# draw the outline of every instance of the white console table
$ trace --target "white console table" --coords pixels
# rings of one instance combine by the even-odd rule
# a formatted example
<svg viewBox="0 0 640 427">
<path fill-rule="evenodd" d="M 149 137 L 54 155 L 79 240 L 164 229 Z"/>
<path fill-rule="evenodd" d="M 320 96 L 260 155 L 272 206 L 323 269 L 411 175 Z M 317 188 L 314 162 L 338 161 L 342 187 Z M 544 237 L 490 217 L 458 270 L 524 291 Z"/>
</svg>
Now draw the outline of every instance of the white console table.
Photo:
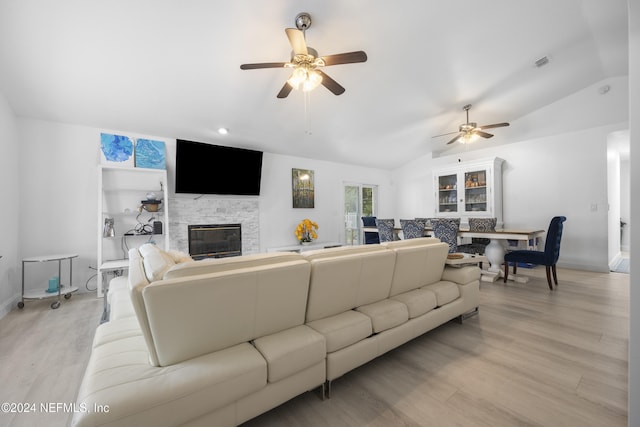
<svg viewBox="0 0 640 427">
<path fill-rule="evenodd" d="M 306 251 L 336 247 L 342 246 L 342 244 L 337 242 L 315 242 L 305 245 L 300 244 L 284 246 L 267 248 L 267 252 L 298 252 L 298 253 Z"/>
</svg>

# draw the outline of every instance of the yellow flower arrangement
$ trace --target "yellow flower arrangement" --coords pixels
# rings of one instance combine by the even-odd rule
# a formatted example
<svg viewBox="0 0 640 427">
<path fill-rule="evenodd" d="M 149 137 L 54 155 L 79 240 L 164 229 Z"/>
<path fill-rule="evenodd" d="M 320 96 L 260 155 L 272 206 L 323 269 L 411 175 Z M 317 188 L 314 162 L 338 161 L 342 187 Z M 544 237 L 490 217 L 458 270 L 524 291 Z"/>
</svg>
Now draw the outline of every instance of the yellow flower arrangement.
<svg viewBox="0 0 640 427">
<path fill-rule="evenodd" d="M 308 219 L 303 219 L 297 226 L 295 230 L 295 234 L 300 243 L 307 243 L 312 241 L 313 239 L 317 239 L 317 235 L 316 231 L 318 228 L 318 224 Z"/>
</svg>

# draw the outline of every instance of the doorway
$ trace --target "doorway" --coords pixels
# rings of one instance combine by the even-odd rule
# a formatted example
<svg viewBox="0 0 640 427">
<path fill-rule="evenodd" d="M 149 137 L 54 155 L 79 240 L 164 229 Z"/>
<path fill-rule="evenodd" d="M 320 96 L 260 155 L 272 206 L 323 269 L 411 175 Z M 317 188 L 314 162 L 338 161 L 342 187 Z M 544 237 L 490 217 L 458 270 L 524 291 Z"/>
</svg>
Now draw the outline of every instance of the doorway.
<svg viewBox="0 0 640 427">
<path fill-rule="evenodd" d="M 610 271 L 629 273 L 630 223 L 630 181 L 629 130 L 610 133 L 607 139 L 607 172 L 608 202 L 609 206 L 608 215 L 608 261 Z"/>
<path fill-rule="evenodd" d="M 349 183 L 344 184 L 344 203 L 345 245 L 357 245 L 362 244 L 363 237 L 361 216 L 376 216 L 377 208 L 377 185 L 372 185 Z"/>
</svg>

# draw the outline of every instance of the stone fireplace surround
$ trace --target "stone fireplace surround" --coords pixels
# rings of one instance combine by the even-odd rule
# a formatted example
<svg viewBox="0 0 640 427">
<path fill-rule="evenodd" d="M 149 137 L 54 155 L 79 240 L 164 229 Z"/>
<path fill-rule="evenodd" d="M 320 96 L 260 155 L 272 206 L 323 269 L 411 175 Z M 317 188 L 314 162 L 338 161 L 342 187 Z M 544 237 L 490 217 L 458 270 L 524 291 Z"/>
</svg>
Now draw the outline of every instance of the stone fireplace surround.
<svg viewBox="0 0 640 427">
<path fill-rule="evenodd" d="M 240 223 L 242 228 L 242 253 L 246 255 L 260 252 L 259 231 L 259 202 L 257 198 L 232 198 L 216 196 L 203 196 L 198 198 L 174 195 L 169 201 L 169 222 L 170 248 L 176 250 L 188 253 L 188 225 Z"/>
</svg>

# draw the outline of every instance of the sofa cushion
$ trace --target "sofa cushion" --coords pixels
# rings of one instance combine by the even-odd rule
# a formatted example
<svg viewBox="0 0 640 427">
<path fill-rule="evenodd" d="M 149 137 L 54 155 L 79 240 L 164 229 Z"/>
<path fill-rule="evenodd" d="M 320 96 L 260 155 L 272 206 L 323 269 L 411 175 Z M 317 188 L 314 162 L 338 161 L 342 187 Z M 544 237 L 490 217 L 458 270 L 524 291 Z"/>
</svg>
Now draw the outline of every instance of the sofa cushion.
<svg viewBox="0 0 640 427">
<path fill-rule="evenodd" d="M 198 356 L 304 324 L 309 280 L 310 264 L 302 259 L 293 261 L 187 277 L 156 282 L 142 288 L 142 296 L 149 326 L 150 341 L 156 350 L 158 366 L 169 365 Z"/>
<path fill-rule="evenodd" d="M 106 343 L 93 349 L 78 394 L 78 403 L 90 408 L 108 403 L 109 411 L 79 411 L 74 414 L 71 426 L 116 426 L 183 425 L 198 417 L 233 403 L 237 400 L 265 387 L 267 379 L 267 368 L 265 360 L 255 348 L 247 342 L 164 368 L 153 367 L 148 362 L 148 354 L 144 340 L 140 335 Z"/>
<path fill-rule="evenodd" d="M 162 279 L 166 271 L 175 264 L 174 259 L 166 252 L 160 249 L 156 245 L 149 243 L 141 245 L 138 249 L 139 253 L 142 255 L 145 274 L 150 283 Z"/>
<path fill-rule="evenodd" d="M 107 302 L 109 305 L 114 294 L 121 293 L 129 294 L 128 276 L 117 276 L 108 281 L 108 285 L 107 298 Z"/>
<path fill-rule="evenodd" d="M 261 266 L 284 262 L 293 261 L 302 259 L 300 254 L 288 252 L 277 252 L 275 253 L 264 253 L 240 256 L 236 257 L 214 258 L 176 264 L 170 267 L 164 274 L 164 279 L 171 279 L 203 274 L 206 274 L 243 268 Z"/>
<path fill-rule="evenodd" d="M 328 258 L 340 255 L 344 255 L 359 254 L 385 250 L 385 248 L 379 245 L 356 245 L 352 246 L 344 246 L 305 251 L 301 255 L 309 260 Z"/>
<path fill-rule="evenodd" d="M 400 294 L 393 297 L 391 299 L 401 302 L 407 306 L 410 319 L 420 316 L 428 312 L 437 307 L 437 299 L 435 294 L 433 291 L 426 289 L 418 289 Z"/>
<path fill-rule="evenodd" d="M 386 242 L 381 243 L 380 246 L 385 247 L 389 249 L 393 249 L 401 247 L 414 246 L 420 246 L 429 244 L 433 244 L 442 243 L 439 239 L 432 237 L 420 237 L 422 238 L 409 239 Z"/>
<path fill-rule="evenodd" d="M 136 316 L 132 316 L 108 321 L 99 325 L 96 330 L 92 346 L 94 348 L 107 343 L 125 338 L 136 336 L 142 337 L 142 332 Z"/>
<path fill-rule="evenodd" d="M 408 309 L 406 305 L 398 301 L 386 299 L 370 304 L 358 307 L 356 310 L 370 317 L 372 322 L 373 332 L 378 333 L 394 327 L 404 323 L 409 319 Z"/>
<path fill-rule="evenodd" d="M 327 258 L 311 259 L 311 279 L 309 285 L 309 296 L 306 314 L 306 321 L 310 322 L 339 314 L 359 306 L 368 304 L 388 298 L 395 261 L 395 255 L 393 251 L 383 249 L 334 256 Z"/>
<path fill-rule="evenodd" d="M 253 344 L 267 361 L 268 382 L 273 383 L 292 375 L 316 364 L 326 357 L 325 337 L 306 325 L 299 326 L 256 339 Z"/>
<path fill-rule="evenodd" d="M 126 292 L 118 292 L 112 295 L 111 300 L 109 307 L 109 319 L 112 320 L 124 318 L 129 317 L 135 317 L 136 315 L 132 301 L 128 291 Z"/>
<path fill-rule="evenodd" d="M 448 250 L 448 245 L 440 242 L 436 243 L 430 240 L 421 245 L 406 245 L 393 247 L 393 251 L 396 255 L 396 260 L 391 289 L 389 295 L 393 296 L 419 288 L 440 281 L 442 277 Z M 411 239 L 417 241 L 422 239 Z"/>
<path fill-rule="evenodd" d="M 437 303 L 439 307 L 449 303 L 459 298 L 460 296 L 460 292 L 457 284 L 447 281 L 441 281 L 421 288 L 431 291 L 436 295 Z"/>
<path fill-rule="evenodd" d="M 175 250 L 170 250 L 167 252 L 172 259 L 173 259 L 176 264 L 178 264 L 186 262 L 190 262 L 194 261 L 192 257 L 187 253 L 181 251 Z"/>
<path fill-rule="evenodd" d="M 339 314 L 307 323 L 307 325 L 322 334 L 326 340 L 327 354 L 349 346 L 370 336 L 373 331 L 370 317 L 358 312 L 351 310 Z"/>
</svg>

